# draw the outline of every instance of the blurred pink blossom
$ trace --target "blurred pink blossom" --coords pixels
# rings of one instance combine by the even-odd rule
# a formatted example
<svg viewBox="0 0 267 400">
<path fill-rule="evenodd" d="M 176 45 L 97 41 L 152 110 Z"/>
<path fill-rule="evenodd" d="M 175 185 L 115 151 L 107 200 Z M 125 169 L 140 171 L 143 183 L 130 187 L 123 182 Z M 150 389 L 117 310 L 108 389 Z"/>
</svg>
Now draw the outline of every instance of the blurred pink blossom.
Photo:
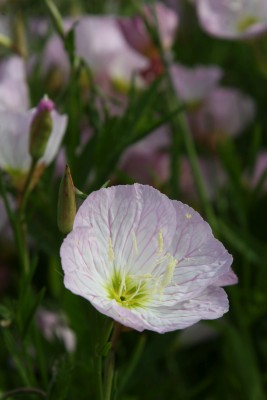
<svg viewBox="0 0 267 400">
<path fill-rule="evenodd" d="M 65 286 L 74 293 L 88 299 L 96 309 L 124 325 L 140 331 L 147 329 L 161 333 L 187 327 L 203 319 L 213 319 L 218 318 L 228 311 L 229 304 L 226 293 L 220 286 L 219 282 L 224 282 L 224 277 L 229 275 L 232 258 L 221 243 L 215 239 L 209 226 L 196 211 L 183 203 L 170 199 L 152 187 L 138 184 L 132 185 L 116 186 L 91 193 L 80 207 L 75 218 L 73 230 L 65 239 L 60 250 Z M 229 285 L 238 282 L 233 273 L 231 280 L 226 279 Z"/>
<path fill-rule="evenodd" d="M 195 2 L 200 23 L 203 29 L 207 31 L 210 34 L 219 37 L 229 39 L 247 39 L 261 34 L 267 31 L 267 4 L 266 0 L 197 0 Z"/>
<path fill-rule="evenodd" d="M 15 186 L 20 187 L 23 185 L 25 177 L 30 168 L 31 162 L 31 158 L 29 152 L 29 139 L 30 127 L 34 114 L 35 116 L 36 108 L 23 113 L 15 112 L 11 110 L 0 111 L 0 117 L 1 121 L 0 130 L 0 168 L 6 171 L 11 176 Z M 50 164 L 56 156 L 65 133 L 67 122 L 67 115 L 60 115 L 57 111 L 53 110 L 51 113 L 53 125 L 52 131 L 48 141 L 44 155 L 38 162 L 39 169 L 41 171 L 43 167 Z"/>
<path fill-rule="evenodd" d="M 210 93 L 202 104 L 202 106 L 189 114 L 189 124 L 194 135 L 205 140 L 210 140 L 215 143 L 226 135 L 237 136 L 244 130 L 253 119 L 255 115 L 255 105 L 253 100 L 249 96 L 242 93 L 237 89 L 224 87 L 218 87 Z"/>
<path fill-rule="evenodd" d="M 166 6 L 162 3 L 157 2 L 153 10 L 153 6 L 146 5 L 143 10 L 144 16 L 138 15 L 128 18 L 120 18 L 118 21 L 120 27 L 128 43 L 137 51 L 149 57 L 153 57 L 157 51 L 144 22 L 144 18 L 146 18 L 149 24 L 155 27 L 154 12 L 157 19 L 160 39 L 162 44 L 165 49 L 170 49 L 173 43 L 178 25 L 178 14 Z"/>
<path fill-rule="evenodd" d="M 108 76 L 114 82 L 129 84 L 134 74 L 136 74 L 141 70 L 148 66 L 148 60 L 135 51 L 128 45 L 121 32 L 117 24 L 115 17 L 101 17 L 96 16 L 92 17 L 84 17 L 80 20 L 75 29 L 76 35 L 76 44 L 77 54 L 85 60 L 94 73 L 100 76 Z M 141 78 L 137 75 L 137 84 L 142 84 Z"/>
<path fill-rule="evenodd" d="M 67 351 L 71 353 L 75 351 L 76 347 L 76 337 L 73 331 L 68 326 L 66 317 L 62 314 L 50 311 L 43 308 L 39 308 L 37 312 L 37 323 L 44 336 L 48 341 L 52 341 L 56 338 L 62 341 Z"/>
<path fill-rule="evenodd" d="M 156 181 L 164 182 L 168 179 L 169 173 L 168 169 L 165 166 L 165 157 L 162 153 L 170 146 L 169 129 L 167 126 L 162 126 L 150 134 L 140 141 L 131 146 L 124 152 L 118 168 L 131 177 L 134 181 L 145 184 L 150 184 Z"/>
<path fill-rule="evenodd" d="M 22 58 L 18 56 L 12 56 L 2 60 L 0 64 L 0 110 L 4 110 L 7 109 L 15 111 L 26 111 L 29 107 L 29 98 L 28 87 L 26 77 L 26 71 L 24 62 Z"/>
<path fill-rule="evenodd" d="M 267 174 L 267 150 L 263 150 L 259 152 L 257 156 L 252 174 L 247 174 L 246 176 L 246 180 L 250 186 L 255 187 L 260 181 L 263 178 L 264 174 Z M 267 175 L 265 175 L 265 180 L 263 186 L 265 191 L 266 189 L 267 191 Z"/>
<path fill-rule="evenodd" d="M 217 87 L 223 75 L 223 70 L 219 67 L 214 65 L 210 66 L 198 66 L 191 68 L 184 66 L 180 64 L 174 64 L 171 68 L 171 73 L 174 85 L 178 95 L 180 99 L 184 102 L 189 105 L 197 105 L 203 101 L 209 95 L 211 91 Z"/>
</svg>

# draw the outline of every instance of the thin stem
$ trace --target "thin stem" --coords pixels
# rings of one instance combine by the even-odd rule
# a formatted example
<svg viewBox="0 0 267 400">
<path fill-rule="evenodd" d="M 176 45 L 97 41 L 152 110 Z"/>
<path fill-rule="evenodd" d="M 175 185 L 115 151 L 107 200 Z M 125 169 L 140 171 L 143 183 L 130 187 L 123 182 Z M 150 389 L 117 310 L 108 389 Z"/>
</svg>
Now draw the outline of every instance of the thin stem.
<svg viewBox="0 0 267 400">
<path fill-rule="evenodd" d="M 111 400 L 112 391 L 115 365 L 115 351 L 120 334 L 122 329 L 122 325 L 118 324 L 120 323 L 115 322 L 114 327 L 113 333 L 111 339 L 111 348 L 107 357 L 105 364 L 105 385 L 104 400 Z"/>
<path fill-rule="evenodd" d="M 182 138 L 188 156 L 193 177 L 202 207 L 209 221 L 213 228 L 216 228 L 216 219 L 208 198 L 206 192 L 202 175 L 200 169 L 196 150 L 186 118 L 185 113 L 181 112 L 173 117 L 173 123 L 175 126 L 177 131 L 181 133 Z M 167 88 L 171 98 L 182 107 L 182 104 L 176 92 L 170 70 L 171 62 L 170 54 L 164 50 L 160 39 L 158 23 L 156 12 L 155 8 L 153 9 L 154 15 L 154 19 L 156 26 L 157 40 L 156 44 L 159 48 L 160 55 L 166 72 L 166 78 Z M 172 166 L 175 167 L 176 163 L 173 155 Z M 173 136 L 173 141 L 175 145 L 175 136 Z M 173 135 L 175 135 L 174 131 Z"/>
<path fill-rule="evenodd" d="M 24 13 L 20 10 L 15 13 L 14 12 L 13 29 L 13 40 L 15 44 L 15 48 L 16 50 L 24 59 L 26 61 L 28 57 L 28 53 L 26 37 L 25 28 L 25 23 L 23 14 Z"/>
<path fill-rule="evenodd" d="M 105 389 L 105 393 L 104 400 L 111 400 L 111 396 L 113 384 L 114 371 L 115 363 L 115 356 L 114 351 L 115 350 L 111 349 L 106 361 L 106 372 Z"/>
<path fill-rule="evenodd" d="M 119 393 L 121 393 L 132 375 L 139 361 L 145 345 L 146 339 L 145 335 L 140 335 L 138 342 L 132 353 L 131 359 L 130 360 L 127 366 L 123 371 L 123 376 L 120 378 L 119 383 L 120 384 L 119 389 Z"/>
<path fill-rule="evenodd" d="M 52 0 L 44 0 L 44 4 L 45 3 L 47 7 L 52 20 L 57 31 L 57 32 L 64 41 L 65 35 L 63 21 L 59 11 L 55 4 Z"/>
<path fill-rule="evenodd" d="M 216 226 L 216 219 L 208 198 L 206 192 L 202 175 L 200 171 L 196 148 L 190 131 L 184 113 L 180 113 L 180 114 L 174 117 L 174 121 L 175 121 L 177 125 L 177 129 L 181 132 L 182 137 L 189 160 L 192 173 L 193 177 L 202 207 L 209 221 L 214 229 Z M 165 61 L 165 66 L 167 75 L 167 79 L 170 92 L 176 97 L 176 102 L 180 103 L 175 91 L 172 79 L 169 68 L 169 62 Z"/>
<path fill-rule="evenodd" d="M 37 388 L 27 387 L 20 387 L 15 389 L 4 393 L 1 396 L 1 400 L 4 400 L 9 398 L 10 397 L 15 396 L 26 393 L 30 395 L 32 394 L 35 395 L 39 395 L 40 397 L 47 398 L 47 393 L 42 390 Z"/>
<path fill-rule="evenodd" d="M 3 329 L 3 334 L 6 346 L 13 358 L 13 360 L 17 368 L 17 370 L 24 384 L 28 386 L 31 385 L 30 379 L 28 377 L 26 372 L 25 367 L 20 359 L 17 351 L 16 351 L 14 342 L 8 330 Z"/>
<path fill-rule="evenodd" d="M 8 199 L 4 184 L 3 185 L 2 176 L 0 173 L 0 192 L 2 196 L 7 213 L 13 232 L 14 239 L 16 243 L 18 251 L 20 261 L 22 269 L 27 273 L 29 270 L 29 261 L 27 253 L 27 251 L 25 251 L 25 246 L 24 242 L 23 233 L 20 224 L 20 218 L 16 218 L 16 217 L 15 213 L 11 210 Z"/>
<path fill-rule="evenodd" d="M 27 203 L 31 189 L 32 179 L 34 175 L 37 164 L 37 160 L 32 160 L 31 166 L 27 176 L 25 184 L 23 189 L 22 198 L 20 206 L 20 215 L 23 216 L 24 214 Z"/>
<path fill-rule="evenodd" d="M 97 355 L 95 358 L 95 371 L 97 386 L 96 384 L 97 390 L 97 398 L 98 400 L 102 400 L 104 399 L 103 394 L 103 390 L 102 371 L 102 357 L 101 355 Z"/>
</svg>

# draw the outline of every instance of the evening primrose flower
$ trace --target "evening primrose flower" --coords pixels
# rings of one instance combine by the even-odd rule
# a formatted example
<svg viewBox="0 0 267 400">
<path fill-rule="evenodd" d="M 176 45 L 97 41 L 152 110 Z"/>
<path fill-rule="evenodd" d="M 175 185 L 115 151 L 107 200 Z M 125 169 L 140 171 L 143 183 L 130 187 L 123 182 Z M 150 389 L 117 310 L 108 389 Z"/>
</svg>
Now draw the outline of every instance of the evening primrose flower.
<svg viewBox="0 0 267 400">
<path fill-rule="evenodd" d="M 43 333 L 44 337 L 49 341 L 53 341 L 56 337 L 58 340 L 62 341 L 67 351 L 71 353 L 75 351 L 76 347 L 76 337 L 74 333 L 68 325 L 65 315 L 52 311 L 40 307 L 37 311 L 37 324 Z"/>
<path fill-rule="evenodd" d="M 148 67 L 148 60 L 129 46 L 118 25 L 115 17 L 110 16 L 106 17 L 100 16 L 84 17 L 80 19 L 75 28 L 76 45 L 77 55 L 84 59 L 91 69 L 98 77 L 107 78 L 118 88 L 126 89 L 130 86 L 133 76 L 136 76 L 135 83 L 141 87 L 145 84 L 138 73 Z"/>
<path fill-rule="evenodd" d="M 171 48 L 174 41 L 179 21 L 177 13 L 170 8 L 161 3 L 157 2 L 154 7 L 145 6 L 143 10 L 143 16 L 139 15 L 136 15 L 131 18 L 122 18 L 118 19 L 118 23 L 128 43 L 137 51 L 149 57 L 154 56 L 157 51 L 144 22 L 144 16 L 150 24 L 155 27 L 155 16 L 157 20 L 160 39 L 162 44 L 163 48 L 167 50 Z"/>
<path fill-rule="evenodd" d="M 223 75 L 223 70 L 219 67 L 214 65 L 208 66 L 203 66 L 199 65 L 193 68 L 186 67 L 180 64 L 173 64 L 171 68 L 171 73 L 174 85 L 175 88 L 180 99 L 188 105 L 191 106 L 196 106 L 200 104 L 207 96 L 213 90 L 217 87 Z"/>
<path fill-rule="evenodd" d="M 0 111 L 0 118 L 1 122 L 0 129 L 0 168 L 8 173 L 11 177 L 14 185 L 19 188 L 23 187 L 27 175 L 31 165 L 32 160 L 30 155 L 29 148 L 30 130 L 31 124 L 36 113 L 36 109 L 32 109 L 25 112 L 15 112 L 11 110 Z M 36 174 L 40 175 L 44 167 L 52 162 L 58 151 L 66 129 L 67 121 L 67 115 L 60 115 L 56 110 L 51 111 L 52 123 L 52 130 L 43 156 L 38 160 L 38 164 L 36 170 Z"/>
<path fill-rule="evenodd" d="M 22 58 L 18 56 L 12 56 L 3 60 L 0 64 L 0 110 L 10 109 L 14 111 L 26 111 L 29 107 L 29 96 L 27 83 L 26 78 L 26 71 L 25 64 Z"/>
<path fill-rule="evenodd" d="M 212 35 L 228 39 L 244 39 L 257 36 L 267 31 L 267 4 L 266 0 L 197 0 L 196 2 L 197 11 L 200 23 L 204 30 L 205 30 Z"/>
<path fill-rule="evenodd" d="M 190 207 L 178 201 L 171 200 L 152 187 L 138 184 L 126 186 L 119 186 L 102 189 L 89 195 L 80 208 L 75 218 L 73 231 L 65 238 L 60 250 L 65 286 L 74 293 L 86 298 L 97 310 L 124 325 L 140 331 L 147 329 L 161 333 L 187 327 L 202 319 L 213 319 L 218 318 L 228 311 L 228 301 L 226 293 L 220 286 L 236 283 L 237 279 L 231 270 L 232 257 L 219 241 L 215 239 L 208 224 Z"/>
</svg>

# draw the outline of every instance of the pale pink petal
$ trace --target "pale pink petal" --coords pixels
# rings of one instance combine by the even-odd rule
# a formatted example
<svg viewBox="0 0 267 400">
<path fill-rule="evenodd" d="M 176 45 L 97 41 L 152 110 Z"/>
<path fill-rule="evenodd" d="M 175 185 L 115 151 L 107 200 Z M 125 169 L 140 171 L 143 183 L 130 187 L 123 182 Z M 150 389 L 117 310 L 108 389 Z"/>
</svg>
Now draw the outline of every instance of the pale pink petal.
<svg viewBox="0 0 267 400">
<path fill-rule="evenodd" d="M 26 172 L 29 170 L 31 163 L 31 158 L 29 152 L 29 137 L 31 121 L 35 112 L 35 108 L 24 113 L 20 113 L 9 110 L 4 111 L 0 111 L 0 117 L 1 121 L 0 128 L 0 168 L 14 172 L 18 171 L 22 172 Z M 44 156 L 38 162 L 47 165 L 52 162 L 56 155 L 65 132 L 67 121 L 67 116 L 63 115 L 59 115 L 55 110 L 52 114 L 53 127 L 47 146 Z"/>
<path fill-rule="evenodd" d="M 100 190 L 91 194 L 86 200 L 80 208 L 75 219 L 74 228 L 81 226 L 86 226 L 92 229 L 97 237 L 103 251 L 108 253 L 110 239 L 112 244 L 115 257 L 115 263 L 117 268 L 134 268 L 136 273 L 144 268 L 148 271 L 154 267 L 158 249 L 158 239 L 160 231 L 166 244 L 170 243 L 174 233 L 175 225 L 173 222 L 176 218 L 174 208 L 171 206 L 167 197 L 161 194 L 156 190 L 150 187 L 135 184 L 131 186 L 118 186 Z"/>
<path fill-rule="evenodd" d="M 211 287 L 206 288 L 200 295 L 187 301 L 180 302 L 173 306 L 164 308 L 164 304 L 162 307 L 145 311 L 142 316 L 146 325 L 144 329 L 149 329 L 157 332 L 162 333 L 185 328 L 194 324 L 202 319 L 217 319 L 229 310 L 229 304 L 227 296 L 224 290 L 219 287 Z"/>
<path fill-rule="evenodd" d="M 174 40 L 178 24 L 178 15 L 171 8 L 167 7 L 162 3 L 156 3 L 154 8 L 147 6 L 144 7 L 144 14 L 150 24 L 155 26 L 154 11 L 156 15 L 160 37 L 162 44 L 165 49 L 169 49 L 172 45 Z M 139 15 L 131 18 L 122 18 L 118 20 L 119 25 L 127 41 L 133 48 L 141 53 L 146 54 L 153 52 L 153 44 L 142 17 Z"/>
<path fill-rule="evenodd" d="M 29 107 L 29 96 L 27 83 L 26 78 L 26 73 L 25 64 L 22 58 L 18 56 L 13 56 L 3 60 L 0 65 L 0 109 L 2 110 L 9 109 L 15 111 L 26 111 Z"/>
<path fill-rule="evenodd" d="M 265 0 L 260 0 L 256 1 L 246 0 L 229 1 L 223 0 L 197 0 L 196 5 L 199 19 L 202 27 L 210 34 L 216 36 L 229 39 L 244 39 L 259 35 L 267 30 L 267 4 Z"/>
<path fill-rule="evenodd" d="M 218 84 L 222 77 L 223 73 L 222 69 L 216 66 L 197 66 L 193 68 L 189 68 L 178 64 L 174 64 L 171 68 L 171 72 L 176 91 L 181 100 L 187 103 L 197 103 L 203 101 Z"/>
<path fill-rule="evenodd" d="M 239 90 L 232 88 L 217 88 L 209 94 L 201 108 L 190 114 L 189 120 L 193 133 L 197 135 L 207 135 L 215 133 L 222 135 L 226 134 L 236 136 L 242 132 L 252 120 L 255 115 L 255 103 L 249 96 L 242 94 Z"/>
<path fill-rule="evenodd" d="M 59 148 L 65 134 L 68 120 L 68 117 L 65 115 L 61 115 L 56 111 L 52 111 L 51 115 L 52 117 L 53 127 L 47 145 L 44 156 L 40 159 L 40 162 L 44 162 L 46 164 L 44 165 L 49 165 L 54 159 L 58 153 L 59 152 Z"/>
<path fill-rule="evenodd" d="M 136 184 L 131 186 L 120 186 L 103 189 L 93 193 L 86 199 L 76 215 L 73 230 L 65 239 L 60 249 L 65 286 L 75 293 L 89 300 L 96 309 L 123 324 L 140 331 L 148 329 L 161 333 L 190 326 L 201 319 L 211 319 L 218 318 L 228 310 L 228 301 L 225 293 L 218 284 L 234 284 L 234 276 L 230 269 L 232 258 L 220 242 L 214 238 L 210 228 L 200 215 L 189 207 L 177 201 L 172 201 L 152 187 Z M 113 275 L 119 273 L 119 278 Z"/>
</svg>

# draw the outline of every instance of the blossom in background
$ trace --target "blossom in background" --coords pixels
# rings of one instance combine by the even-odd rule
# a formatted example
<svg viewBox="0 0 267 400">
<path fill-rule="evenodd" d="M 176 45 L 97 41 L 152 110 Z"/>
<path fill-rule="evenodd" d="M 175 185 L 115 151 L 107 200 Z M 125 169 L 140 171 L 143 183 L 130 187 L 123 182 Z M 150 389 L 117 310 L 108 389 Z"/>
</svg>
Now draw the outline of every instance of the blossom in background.
<svg viewBox="0 0 267 400">
<path fill-rule="evenodd" d="M 250 96 L 244 94 L 237 89 L 230 87 L 225 87 L 219 86 L 219 81 L 222 76 L 222 70 L 216 66 L 190 68 L 179 65 L 174 65 L 171 71 L 174 85 L 178 96 L 185 102 L 188 107 L 188 120 L 192 133 L 197 137 L 204 140 L 214 146 L 218 140 L 226 135 L 236 136 L 242 132 L 253 119 L 255 115 L 255 106 L 254 102 Z"/>
<path fill-rule="evenodd" d="M 168 169 L 165 166 L 165 155 L 163 155 L 170 145 L 170 135 L 168 126 L 163 125 L 147 136 L 143 139 L 134 144 L 128 148 L 126 150 L 123 154 L 119 163 L 119 169 L 131 177 L 134 181 L 145 184 L 151 184 L 157 182 L 164 182 L 168 179 L 169 173 Z"/>
<path fill-rule="evenodd" d="M 267 4 L 266 0 L 197 0 L 195 3 L 199 20 L 202 28 L 210 34 L 219 37 L 229 39 L 247 39 L 261 34 L 267 31 Z"/>
<path fill-rule="evenodd" d="M 74 22 L 69 19 L 64 20 L 64 27 L 67 32 L 74 25 L 75 35 L 75 46 L 77 55 L 83 59 L 88 64 L 99 84 L 105 88 L 107 85 L 107 81 L 118 86 L 129 86 L 134 73 L 137 76 L 137 84 L 142 86 L 144 83 L 143 79 L 138 75 L 139 71 L 148 67 L 148 60 L 130 47 L 127 43 L 116 21 L 116 18 L 111 16 L 83 16 Z M 43 74 L 50 72 L 54 72 L 54 78 L 57 77 L 59 81 L 68 81 L 70 72 L 70 65 L 68 57 L 61 39 L 57 36 L 52 36 L 48 41 L 44 49 L 41 67 Z"/>
<path fill-rule="evenodd" d="M 215 143 L 226 135 L 237 136 L 244 130 L 253 119 L 255 115 L 255 105 L 253 100 L 248 96 L 236 89 L 228 87 L 220 87 L 213 91 L 206 97 L 205 101 L 200 108 L 189 114 L 189 120 L 190 126 L 194 135 L 209 141 Z"/>
<path fill-rule="evenodd" d="M 62 314 L 50 311 L 43 308 L 39 308 L 36 315 L 37 319 L 37 324 L 42 332 L 44 336 L 48 341 L 52 341 L 57 339 L 63 342 L 65 347 L 68 352 L 74 352 L 76 347 L 76 337 L 73 331 L 69 327 L 67 323 L 66 317 Z"/>
<path fill-rule="evenodd" d="M 248 172 L 245 177 L 246 182 L 252 187 L 254 188 L 260 183 L 261 179 L 264 179 L 263 186 L 264 191 L 266 191 L 267 189 L 267 150 L 263 150 L 258 153 L 252 173 L 248 174 Z"/>
<path fill-rule="evenodd" d="M 29 107 L 29 98 L 28 87 L 26 79 L 26 73 L 25 64 L 22 58 L 18 56 L 12 56 L 2 60 L 0 64 L 0 110 L 9 109 L 15 111 L 26 111 Z"/>
<path fill-rule="evenodd" d="M 230 269 L 232 258 L 221 243 L 215 239 L 208 224 L 190 207 L 180 202 L 171 200 L 152 187 L 136 184 L 127 186 L 118 186 L 100 190 L 90 194 L 79 209 L 75 219 L 73 231 L 65 238 L 60 250 L 65 286 L 73 292 L 89 300 L 96 309 L 124 325 L 140 331 L 147 329 L 161 333 L 187 327 L 202 319 L 213 319 L 218 318 L 228 311 L 228 301 L 226 293 L 220 286 L 237 283 L 237 278 Z"/>
<path fill-rule="evenodd" d="M 192 68 L 189 68 L 180 64 L 173 64 L 171 67 L 171 75 L 173 80 L 174 86 L 180 99 L 184 102 L 189 106 L 196 106 L 200 104 L 209 94 L 213 90 L 217 87 L 223 75 L 223 70 L 219 67 L 214 65 L 208 66 L 204 66 L 200 65 Z"/>
<path fill-rule="evenodd" d="M 29 146 L 30 126 L 37 109 L 33 109 L 28 111 L 19 113 L 11 110 L 0 111 L 0 118 L 1 122 L 0 127 L 0 168 L 7 172 L 11 177 L 15 186 L 19 188 L 23 186 L 26 177 L 31 165 L 31 158 L 29 152 Z M 65 133 L 67 122 L 67 115 L 60 115 L 57 111 L 53 110 L 51 114 L 53 126 L 51 134 L 43 157 L 39 159 L 36 174 L 40 174 L 45 166 L 50 164 L 56 156 Z"/>
<path fill-rule="evenodd" d="M 173 43 L 178 25 L 178 15 L 171 9 L 160 3 L 156 3 L 155 7 L 146 5 L 143 10 L 144 16 L 138 15 L 128 18 L 119 18 L 118 23 L 129 45 L 140 53 L 152 58 L 157 54 L 157 50 L 155 46 L 144 22 L 144 18 L 146 18 L 149 24 L 155 27 L 154 12 L 157 19 L 160 39 L 162 44 L 165 49 L 170 49 Z"/>
<path fill-rule="evenodd" d="M 77 54 L 87 62 L 89 66 L 96 75 L 103 78 L 108 77 L 116 86 L 129 86 L 134 74 L 136 75 L 140 70 L 144 69 L 148 66 L 148 62 L 146 58 L 139 54 L 128 45 L 121 32 L 117 24 L 115 17 L 96 17 L 85 17 L 81 18 L 75 29 L 76 37 L 76 46 Z M 137 79 L 137 84 L 142 85 L 142 79 L 138 74 Z"/>
<path fill-rule="evenodd" d="M 149 61 L 149 65 L 141 71 L 141 75 L 148 84 L 152 82 L 155 78 L 163 73 L 164 68 L 160 54 L 156 44 L 153 41 L 152 35 L 149 31 L 144 21 L 146 19 L 148 23 L 152 27 L 158 29 L 158 31 L 162 46 L 167 51 L 171 49 L 175 38 L 179 20 L 177 12 L 161 3 L 154 3 L 156 4 L 151 6 L 147 5 L 142 9 L 143 14 L 135 15 L 130 18 L 119 18 L 118 23 L 125 38 L 131 47 L 148 58 Z M 155 17 L 157 20 L 157 26 L 156 24 Z"/>
<path fill-rule="evenodd" d="M 120 170 L 130 176 L 134 181 L 144 184 L 152 184 L 159 187 L 169 182 L 171 171 L 171 157 L 168 148 L 170 143 L 165 143 L 165 150 L 159 142 L 157 147 L 154 137 L 155 133 L 151 133 L 148 137 L 127 149 L 123 156 L 119 166 Z M 219 160 L 213 157 L 205 157 L 199 157 L 199 165 L 206 193 L 209 199 L 214 199 L 218 190 L 222 187 L 226 180 L 225 174 Z M 179 159 L 179 180 L 177 184 L 180 190 L 182 198 L 190 202 L 197 201 L 198 196 L 189 160 L 186 156 L 181 155 Z"/>
</svg>

